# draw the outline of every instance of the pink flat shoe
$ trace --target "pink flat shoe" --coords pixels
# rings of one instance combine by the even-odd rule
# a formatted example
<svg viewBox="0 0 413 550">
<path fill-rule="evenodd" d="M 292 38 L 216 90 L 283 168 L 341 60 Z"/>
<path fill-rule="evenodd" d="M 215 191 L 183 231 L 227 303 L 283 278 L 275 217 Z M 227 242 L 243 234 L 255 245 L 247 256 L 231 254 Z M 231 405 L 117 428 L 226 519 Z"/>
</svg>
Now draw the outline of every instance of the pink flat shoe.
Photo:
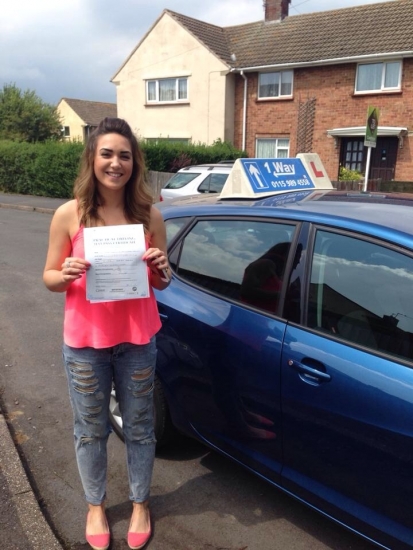
<svg viewBox="0 0 413 550">
<path fill-rule="evenodd" d="M 149 519 L 150 525 L 149 532 L 145 533 L 141 533 L 129 531 L 127 535 L 127 541 L 128 545 L 131 550 L 138 550 L 144 547 L 148 542 L 152 534 L 151 523 Z"/>
<path fill-rule="evenodd" d="M 86 533 L 86 540 L 93 550 L 106 550 L 109 548 L 110 542 L 110 533 L 104 533 L 106 534 L 91 535 L 87 535 Z"/>
<path fill-rule="evenodd" d="M 93 535 L 89 535 L 85 533 L 86 540 L 93 550 L 108 550 L 110 543 L 110 533 L 111 532 Z"/>
</svg>

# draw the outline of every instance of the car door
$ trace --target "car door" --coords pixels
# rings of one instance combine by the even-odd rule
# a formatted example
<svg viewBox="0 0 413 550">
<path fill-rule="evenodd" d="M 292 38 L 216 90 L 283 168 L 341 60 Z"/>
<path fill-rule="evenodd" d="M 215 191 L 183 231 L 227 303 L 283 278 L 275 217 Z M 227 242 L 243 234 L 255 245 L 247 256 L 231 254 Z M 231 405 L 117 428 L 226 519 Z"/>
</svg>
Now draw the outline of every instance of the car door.
<svg viewBox="0 0 413 550">
<path fill-rule="evenodd" d="M 287 489 L 358 530 L 362 524 L 368 524 L 367 533 L 393 548 L 408 548 L 413 544 L 413 415 L 413 258 L 389 245 L 355 235 L 319 228 L 314 233 L 314 248 L 309 262 L 310 276 L 303 302 L 302 325 L 296 317 L 286 330 L 282 354 L 282 394 L 284 462 L 282 484 Z"/>
<path fill-rule="evenodd" d="M 280 370 L 281 348 L 286 322 L 277 317 L 286 266 L 295 229 L 294 224 L 245 219 L 198 219 L 168 257 L 176 275 L 168 293 L 161 297 L 159 306 L 164 326 L 158 339 L 158 348 L 161 356 L 158 362 L 159 372 L 166 383 L 172 404 L 172 413 L 179 424 L 183 419 L 200 438 L 277 482 L 281 467 L 282 447 L 280 405 Z"/>
</svg>

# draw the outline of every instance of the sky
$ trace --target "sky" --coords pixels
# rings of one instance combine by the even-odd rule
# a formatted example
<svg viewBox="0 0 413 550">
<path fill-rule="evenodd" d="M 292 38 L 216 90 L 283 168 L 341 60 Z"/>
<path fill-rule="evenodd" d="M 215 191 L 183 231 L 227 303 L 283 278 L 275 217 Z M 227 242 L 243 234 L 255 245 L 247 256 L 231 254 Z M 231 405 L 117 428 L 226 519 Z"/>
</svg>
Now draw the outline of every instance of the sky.
<svg viewBox="0 0 413 550">
<path fill-rule="evenodd" d="M 44 102 L 56 105 L 62 97 L 116 103 L 116 87 L 110 81 L 129 55 L 166 8 L 203 21 L 221 26 L 229 26 L 262 20 L 264 16 L 263 0 L 131 0 L 2 0 L 0 12 L 0 90 L 6 84 L 14 84 L 23 91 L 32 89 Z M 291 0 L 289 16 L 380 2 L 390 0 Z"/>
</svg>

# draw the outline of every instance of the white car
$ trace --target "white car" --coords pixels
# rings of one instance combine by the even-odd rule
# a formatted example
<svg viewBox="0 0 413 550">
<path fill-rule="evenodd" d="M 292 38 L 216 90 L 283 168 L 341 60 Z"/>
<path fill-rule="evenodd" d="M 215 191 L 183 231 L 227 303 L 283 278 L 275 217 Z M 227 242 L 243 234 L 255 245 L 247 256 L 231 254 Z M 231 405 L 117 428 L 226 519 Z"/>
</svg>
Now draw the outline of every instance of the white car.
<svg viewBox="0 0 413 550">
<path fill-rule="evenodd" d="M 233 162 L 228 162 L 228 164 L 221 163 L 219 164 L 205 164 L 190 166 L 181 169 L 171 177 L 161 191 L 160 197 L 160 201 L 176 197 L 192 195 L 204 193 L 220 193 L 232 168 Z"/>
</svg>

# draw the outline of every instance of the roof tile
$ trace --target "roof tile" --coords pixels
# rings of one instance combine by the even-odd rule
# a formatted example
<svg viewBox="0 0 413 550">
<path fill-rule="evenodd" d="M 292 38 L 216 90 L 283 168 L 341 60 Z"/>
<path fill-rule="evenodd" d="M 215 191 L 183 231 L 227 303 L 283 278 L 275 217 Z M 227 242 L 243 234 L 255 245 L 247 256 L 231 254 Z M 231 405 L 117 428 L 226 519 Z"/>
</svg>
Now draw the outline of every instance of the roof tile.
<svg viewBox="0 0 413 550">
<path fill-rule="evenodd" d="M 223 28 L 193 19 L 168 10 L 169 13 L 216 55 L 231 67 L 242 68 L 289 64 L 310 63 L 320 61 L 336 60 L 356 57 L 399 52 L 410 52 L 413 56 L 413 0 L 392 0 L 387 2 L 286 17 L 283 21 L 269 22 L 262 21 Z M 236 62 L 231 61 L 231 54 L 236 54 Z"/>
</svg>

